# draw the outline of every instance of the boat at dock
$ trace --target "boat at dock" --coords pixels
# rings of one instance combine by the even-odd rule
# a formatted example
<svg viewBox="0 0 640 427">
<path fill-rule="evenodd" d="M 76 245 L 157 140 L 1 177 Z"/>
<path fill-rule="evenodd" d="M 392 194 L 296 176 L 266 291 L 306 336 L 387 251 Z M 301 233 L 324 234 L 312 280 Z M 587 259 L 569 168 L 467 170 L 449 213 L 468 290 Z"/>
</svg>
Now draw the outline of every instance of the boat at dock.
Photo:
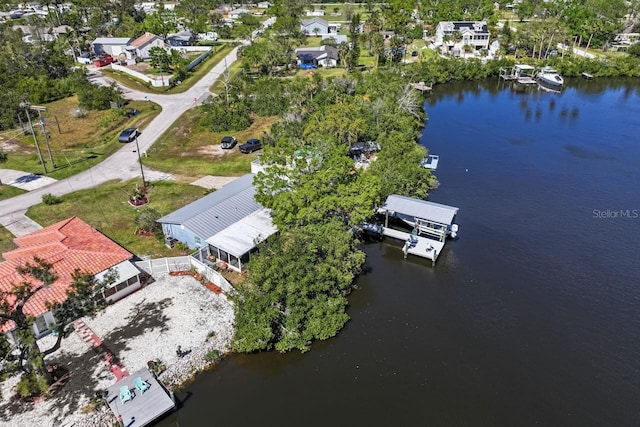
<svg viewBox="0 0 640 427">
<path fill-rule="evenodd" d="M 562 87 L 564 83 L 564 80 L 553 67 L 545 66 L 537 73 L 536 78 L 540 84 L 551 88 L 558 89 Z"/>
<path fill-rule="evenodd" d="M 422 167 L 432 170 L 436 170 L 438 165 L 439 160 L 439 156 L 437 155 L 429 155 L 423 159 L 420 163 Z"/>
</svg>

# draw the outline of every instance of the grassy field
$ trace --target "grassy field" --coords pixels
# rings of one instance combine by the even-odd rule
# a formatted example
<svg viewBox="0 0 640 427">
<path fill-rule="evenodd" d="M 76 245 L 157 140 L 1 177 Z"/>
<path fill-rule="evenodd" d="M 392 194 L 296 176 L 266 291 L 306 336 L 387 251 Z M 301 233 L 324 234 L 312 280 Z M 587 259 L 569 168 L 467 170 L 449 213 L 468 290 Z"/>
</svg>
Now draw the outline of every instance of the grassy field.
<svg viewBox="0 0 640 427">
<path fill-rule="evenodd" d="M 221 138 L 226 135 L 232 135 L 236 137 L 240 144 L 251 138 L 260 138 L 278 118 L 274 117 L 254 117 L 254 122 L 248 129 L 238 132 L 224 132 L 216 133 L 202 128 L 199 124 L 201 114 L 199 108 L 186 111 L 167 132 L 160 137 L 147 153 L 144 163 L 148 167 L 192 178 L 208 175 L 231 176 L 237 176 L 250 172 L 250 162 L 258 155 L 254 153 L 247 155 L 241 154 L 237 147 L 231 150 L 224 150 L 220 149 Z"/>
<path fill-rule="evenodd" d="M 210 92 L 217 94 L 223 93 L 225 89 L 224 82 L 225 76 L 224 74 L 218 78 L 210 88 Z M 228 68 L 231 82 L 237 77 L 241 70 L 241 66 L 242 60 L 237 60 Z"/>
<path fill-rule="evenodd" d="M 232 44 L 222 44 L 217 47 L 213 54 L 181 83 L 174 87 L 150 87 L 145 83 L 127 74 L 114 71 L 110 69 L 106 69 L 102 70 L 103 73 L 117 81 L 123 85 L 135 90 L 148 93 L 156 93 L 169 94 L 182 93 L 188 90 L 205 75 L 227 55 L 234 47 Z"/>
<path fill-rule="evenodd" d="M 77 216 L 131 252 L 139 256 L 148 255 L 156 257 L 165 256 L 175 256 L 179 252 L 168 248 L 154 237 L 144 237 L 135 235 L 136 227 L 134 222 L 138 211 L 127 203 L 128 199 L 139 180 L 124 183 L 116 182 L 110 182 L 92 189 L 79 191 L 61 197 L 62 203 L 55 205 L 38 204 L 27 211 L 28 216 L 44 227 L 72 216 Z M 206 192 L 204 188 L 168 181 L 153 183 L 149 195 L 149 202 L 147 206 L 158 210 L 163 216 L 203 196 Z M 4 239 L 0 234 L 0 244 L 4 244 Z"/>
<path fill-rule="evenodd" d="M 142 101 L 130 101 L 126 108 L 139 110 L 140 114 L 130 118 L 125 115 L 118 115 L 117 110 L 95 111 L 88 111 L 84 117 L 77 118 L 71 113 L 79 107 L 76 96 L 46 104 L 47 110 L 43 113 L 49 138 L 49 144 L 57 168 L 52 169 L 44 138 L 40 126 L 34 126 L 47 168 L 49 176 L 55 179 L 62 179 L 80 172 L 100 162 L 121 147 L 116 138 L 123 128 L 135 126 L 142 128 L 162 110 L 155 104 Z M 9 159 L 1 167 L 39 174 L 45 173 L 38 157 L 33 137 L 29 134 L 25 135 L 18 129 L 0 133 L 0 141 L 4 144 Z M 31 119 L 37 121 L 36 117 Z"/>
<path fill-rule="evenodd" d="M 7 185 L 0 185 L 0 200 L 3 200 L 11 198 L 17 196 L 26 192 L 26 190 L 23 190 L 19 188 Z"/>
<path fill-rule="evenodd" d="M 14 237 L 7 229 L 0 225 L 0 254 L 11 250 L 16 248 L 16 246 L 13 242 Z"/>
<path fill-rule="evenodd" d="M 342 4 L 339 5 L 335 4 L 312 4 L 314 10 L 325 10 L 325 15 L 318 18 L 320 18 L 332 22 L 344 22 L 348 21 L 345 12 L 346 5 Z M 359 13 L 362 19 L 366 18 L 369 15 L 367 11 L 366 6 L 362 5 L 350 4 L 349 6 L 354 14 Z M 308 19 L 313 18 L 310 16 L 303 16 L 303 19 Z M 309 5 L 308 9 L 310 9 Z"/>
</svg>

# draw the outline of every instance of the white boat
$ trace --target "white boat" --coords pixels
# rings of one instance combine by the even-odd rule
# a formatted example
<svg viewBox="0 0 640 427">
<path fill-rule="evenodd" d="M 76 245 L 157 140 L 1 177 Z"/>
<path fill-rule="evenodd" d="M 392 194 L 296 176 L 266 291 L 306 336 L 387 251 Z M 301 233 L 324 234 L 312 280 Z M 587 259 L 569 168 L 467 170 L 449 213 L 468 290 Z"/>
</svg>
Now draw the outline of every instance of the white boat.
<svg viewBox="0 0 640 427">
<path fill-rule="evenodd" d="M 538 72 L 537 76 L 537 80 L 541 83 L 549 86 L 555 88 L 560 88 L 564 84 L 564 80 L 558 73 L 555 69 L 549 66 L 545 66 Z"/>
<path fill-rule="evenodd" d="M 437 169 L 438 164 L 439 160 L 439 156 L 437 155 L 429 155 L 420 162 L 421 166 L 428 169 L 435 170 Z"/>
</svg>

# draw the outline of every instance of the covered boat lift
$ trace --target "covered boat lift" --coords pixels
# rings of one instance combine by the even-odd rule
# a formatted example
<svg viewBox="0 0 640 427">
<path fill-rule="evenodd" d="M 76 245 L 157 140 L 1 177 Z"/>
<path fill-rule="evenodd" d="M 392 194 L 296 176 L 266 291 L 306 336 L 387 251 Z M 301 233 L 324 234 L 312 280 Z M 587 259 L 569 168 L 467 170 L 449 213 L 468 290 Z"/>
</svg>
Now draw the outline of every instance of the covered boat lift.
<svg viewBox="0 0 640 427">
<path fill-rule="evenodd" d="M 390 195 L 384 204 L 377 212 L 385 214 L 385 224 L 383 228 L 383 235 L 405 241 L 403 248 L 404 255 L 411 254 L 432 260 L 434 265 L 445 244 L 447 236 L 454 238 L 457 236 L 458 226 L 454 221 L 459 208 L 398 195 Z M 389 228 L 389 217 L 397 218 L 414 229 L 410 233 Z"/>
</svg>

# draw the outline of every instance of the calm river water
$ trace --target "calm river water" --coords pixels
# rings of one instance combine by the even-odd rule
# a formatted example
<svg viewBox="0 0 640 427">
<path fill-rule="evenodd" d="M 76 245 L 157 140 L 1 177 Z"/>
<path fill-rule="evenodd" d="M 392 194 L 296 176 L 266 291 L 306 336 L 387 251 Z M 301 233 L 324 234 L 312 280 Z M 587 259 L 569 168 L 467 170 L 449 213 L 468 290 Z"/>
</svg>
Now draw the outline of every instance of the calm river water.
<svg viewBox="0 0 640 427">
<path fill-rule="evenodd" d="M 438 88 L 425 104 L 429 117 L 421 142 L 441 157 L 437 175 L 442 184 L 430 200 L 458 206 L 459 240 L 448 243 L 435 268 L 428 261 L 414 258 L 403 261 L 399 243 L 388 241 L 366 247 L 369 271 L 358 279 L 349 312 L 352 320 L 336 339 L 314 344 L 310 353 L 238 355 L 227 358 L 217 369 L 202 375 L 177 397 L 184 401 L 181 409 L 160 423 L 162 427 L 278 425 L 283 426 L 515 425 L 640 426 L 640 86 L 637 81 L 571 81 L 560 95 L 534 90 L 519 92 L 495 82 L 453 84 Z"/>
</svg>

